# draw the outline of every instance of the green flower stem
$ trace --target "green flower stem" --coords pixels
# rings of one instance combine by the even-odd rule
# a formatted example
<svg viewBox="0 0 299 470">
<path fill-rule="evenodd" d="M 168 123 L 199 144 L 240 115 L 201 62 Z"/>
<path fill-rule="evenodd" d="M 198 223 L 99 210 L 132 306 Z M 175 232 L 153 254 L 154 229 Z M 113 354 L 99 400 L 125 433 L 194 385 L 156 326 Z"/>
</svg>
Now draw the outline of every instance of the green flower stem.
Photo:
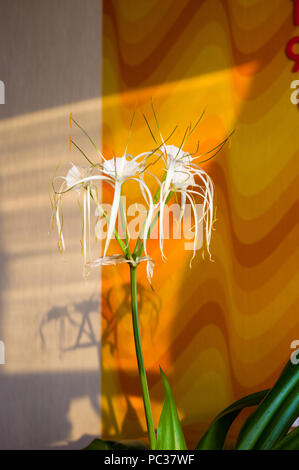
<svg viewBox="0 0 299 470">
<path fill-rule="evenodd" d="M 136 243 L 135 248 L 133 252 L 133 259 L 135 255 L 135 258 L 141 256 L 144 248 L 144 244 L 140 236 L 139 235 Z M 155 216 L 148 230 L 147 236 L 147 240 L 148 240 L 155 225 L 159 218 L 160 214 L 160 209 Z M 166 205 L 174 192 L 170 191 L 167 197 L 165 203 L 166 201 Z"/>
<path fill-rule="evenodd" d="M 143 401 L 146 419 L 149 440 L 151 449 L 154 450 L 156 446 L 156 438 L 152 414 L 149 392 L 147 380 L 142 351 L 140 335 L 138 312 L 137 295 L 137 266 L 130 266 L 131 295 L 131 301 L 132 317 L 134 336 L 139 375 L 142 392 Z"/>
<path fill-rule="evenodd" d="M 128 235 L 127 228 L 126 219 L 123 206 L 122 193 L 122 189 L 121 191 L 119 209 L 120 207 L 120 214 L 122 226 L 123 233 L 125 241 L 125 245 L 127 256 L 127 258 L 132 260 L 132 254 L 130 249 Z"/>
</svg>

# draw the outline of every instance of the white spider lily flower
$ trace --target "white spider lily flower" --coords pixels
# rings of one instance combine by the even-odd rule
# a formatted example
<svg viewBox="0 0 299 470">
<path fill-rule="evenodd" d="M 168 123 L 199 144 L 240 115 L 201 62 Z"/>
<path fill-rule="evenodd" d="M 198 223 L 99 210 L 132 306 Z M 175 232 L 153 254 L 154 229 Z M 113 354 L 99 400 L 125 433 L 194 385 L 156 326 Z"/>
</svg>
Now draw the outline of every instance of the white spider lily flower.
<svg viewBox="0 0 299 470">
<path fill-rule="evenodd" d="M 85 168 L 79 167 L 73 164 L 72 166 L 67 173 L 66 177 L 65 175 L 65 180 L 67 189 L 75 188 L 73 189 L 79 192 L 81 190 L 81 186 L 77 184 L 79 182 L 90 175 L 90 168 Z"/>
<path fill-rule="evenodd" d="M 139 169 L 139 163 L 134 159 L 128 161 L 125 155 L 123 157 L 119 157 L 113 158 L 104 162 L 103 167 L 103 173 L 109 177 L 110 177 L 113 182 L 114 188 L 114 194 L 110 217 L 107 233 L 103 256 L 105 257 L 108 249 L 108 247 L 114 231 L 118 212 L 119 210 L 122 184 L 129 178 L 134 177 L 138 173 Z"/>
<path fill-rule="evenodd" d="M 68 172 L 65 178 L 67 189 L 72 189 L 80 193 L 83 188 L 83 240 L 82 244 L 83 254 L 83 274 L 85 278 L 87 275 L 86 267 L 87 259 L 91 259 L 91 235 L 90 212 L 90 198 L 91 182 L 84 181 L 91 175 L 92 168 L 84 168 L 73 165 Z"/>
<path fill-rule="evenodd" d="M 163 233 L 163 217 L 165 205 L 170 192 L 177 192 L 181 194 L 181 210 L 180 219 L 183 217 L 187 198 L 190 203 L 193 211 L 195 224 L 194 245 L 192 261 L 195 255 L 198 232 L 198 225 L 203 219 L 205 223 L 205 235 L 207 250 L 210 256 L 210 244 L 213 219 L 213 205 L 214 191 L 212 181 L 208 174 L 197 165 L 193 163 L 194 158 L 187 152 L 182 149 L 172 145 L 164 145 L 162 148 L 163 158 L 166 168 L 166 176 L 164 181 L 161 186 L 160 199 L 160 218 L 159 225 L 160 235 L 159 239 L 160 243 L 160 248 L 163 260 L 166 258 L 163 251 L 163 244 L 164 238 Z M 199 196 L 203 201 L 203 216 L 199 219 L 196 211 L 196 207 L 194 203 L 194 196 Z M 196 175 L 200 180 L 200 184 L 195 183 Z M 197 187 L 199 190 L 192 190 L 191 187 Z"/>
<path fill-rule="evenodd" d="M 90 212 L 90 204 L 91 194 L 94 187 L 93 182 L 97 180 L 111 182 L 107 176 L 93 174 L 94 167 L 82 168 L 72 164 L 72 165 L 65 177 L 58 177 L 64 180 L 60 188 L 56 193 L 58 196 L 56 204 L 56 221 L 59 237 L 59 247 L 60 251 L 65 251 L 65 243 L 62 231 L 62 195 L 70 191 L 75 191 L 79 193 L 79 196 L 83 191 L 83 238 L 82 242 L 83 258 L 83 274 L 86 278 L 88 273 L 87 273 L 86 268 L 87 264 L 87 260 L 91 258 L 91 235 Z"/>
<path fill-rule="evenodd" d="M 139 158 L 144 156 L 144 154 L 140 154 L 134 158 L 128 159 L 126 155 L 106 160 L 103 165 L 103 174 L 107 175 L 113 182 L 114 188 L 114 194 L 107 234 L 103 256 L 106 256 L 110 241 L 112 237 L 115 226 L 120 203 L 121 191 L 122 185 L 129 180 L 136 181 L 139 185 L 143 195 L 148 204 L 149 208 L 144 228 L 144 251 L 147 256 L 146 243 L 147 235 L 153 215 L 154 207 L 152 196 L 150 191 L 144 180 L 140 178 L 140 174 L 144 171 L 144 158 L 141 162 L 137 162 Z"/>
<path fill-rule="evenodd" d="M 140 157 L 138 156 L 133 159 L 127 159 L 125 154 L 123 157 L 119 157 L 113 158 L 104 162 L 103 167 L 103 173 L 104 173 L 113 178 L 119 182 L 122 183 L 128 178 L 137 174 L 140 169 L 140 164 L 136 160 Z"/>
<path fill-rule="evenodd" d="M 145 221 L 143 237 L 145 255 L 147 255 L 146 246 L 147 236 L 153 216 L 154 208 L 153 200 L 151 192 L 145 182 L 140 176 L 144 170 L 147 153 L 139 155 L 134 158 L 130 155 L 126 155 L 108 160 L 104 160 L 104 163 L 97 167 L 81 168 L 75 165 L 72 166 L 65 177 L 60 177 L 64 180 L 58 192 L 58 198 L 56 206 L 56 219 L 59 236 L 61 251 L 65 250 L 65 244 L 62 232 L 62 222 L 61 199 L 62 194 L 73 190 L 79 193 L 83 192 L 83 241 L 82 246 L 83 252 L 84 266 L 88 265 L 87 260 L 90 260 L 90 199 L 92 196 L 99 205 L 94 191 L 95 187 L 94 183 L 97 181 L 105 182 L 114 187 L 114 193 L 103 256 L 105 258 L 113 234 L 120 205 L 120 201 L 122 185 L 127 181 L 131 180 L 137 182 L 148 205 L 147 217 Z M 142 157 L 142 161 L 137 161 Z"/>
<path fill-rule="evenodd" d="M 65 243 L 63 234 L 62 229 L 62 194 L 69 191 L 73 189 L 78 192 L 80 192 L 82 188 L 82 185 L 78 184 L 82 180 L 87 177 L 90 172 L 90 168 L 82 168 L 72 164 L 65 177 L 58 177 L 64 180 L 58 192 L 57 191 L 58 196 L 56 206 L 56 211 L 55 215 L 59 238 L 59 251 L 65 251 Z"/>
</svg>

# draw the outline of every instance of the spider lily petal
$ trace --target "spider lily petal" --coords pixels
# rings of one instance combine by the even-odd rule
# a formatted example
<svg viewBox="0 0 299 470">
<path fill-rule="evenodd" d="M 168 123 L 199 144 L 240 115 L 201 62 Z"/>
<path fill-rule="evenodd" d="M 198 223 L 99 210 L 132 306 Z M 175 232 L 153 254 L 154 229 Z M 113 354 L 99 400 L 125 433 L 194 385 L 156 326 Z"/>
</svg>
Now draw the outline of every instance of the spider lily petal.
<svg viewBox="0 0 299 470">
<path fill-rule="evenodd" d="M 73 188 L 77 191 L 80 191 L 81 187 L 78 184 L 78 183 L 89 175 L 89 169 L 87 168 L 82 168 L 75 165 L 72 165 L 72 166 L 69 170 L 65 178 L 66 184 L 67 189 Z"/>
<path fill-rule="evenodd" d="M 64 181 L 60 187 L 59 191 L 55 192 L 58 194 L 57 200 L 56 198 L 56 194 L 54 200 L 56 200 L 55 212 L 56 223 L 58 232 L 59 239 L 58 244 L 60 252 L 65 251 L 65 243 L 62 231 L 62 204 L 61 195 L 69 190 L 73 188 L 79 192 L 81 188 L 76 183 L 89 174 L 88 173 L 88 170 L 83 168 L 72 165 L 68 172 L 66 176 L 62 178 Z"/>
<path fill-rule="evenodd" d="M 183 217 L 185 212 L 186 202 L 186 194 L 187 193 L 183 192 L 181 194 L 181 202 L 180 217 L 179 221 L 181 222 L 181 221 Z"/>
<path fill-rule="evenodd" d="M 114 231 L 116 221 L 119 208 L 121 192 L 121 183 L 117 182 L 116 181 L 115 185 L 113 201 L 111 210 L 110 219 L 108 227 L 107 234 L 104 251 L 104 256 L 105 258 L 108 248 L 108 247 Z"/>
<path fill-rule="evenodd" d="M 106 241 L 104 251 L 104 256 L 106 256 L 110 241 L 112 237 L 115 227 L 118 212 L 120 204 L 121 191 L 122 185 L 125 181 L 133 177 L 137 174 L 140 169 L 140 164 L 136 161 L 136 157 L 130 160 L 127 159 L 127 155 L 123 155 L 123 157 L 119 157 L 110 159 L 105 161 L 103 167 L 103 173 L 105 174 L 114 181 L 114 194 L 110 218 L 108 228 Z"/>
<path fill-rule="evenodd" d="M 152 281 L 154 266 L 154 262 L 152 258 L 147 255 L 142 257 L 137 258 L 136 260 L 130 259 L 125 258 L 122 254 L 114 254 L 109 256 L 104 256 L 93 261 L 87 263 L 87 266 L 93 268 L 99 267 L 105 265 L 116 265 L 126 263 L 136 266 L 143 261 L 147 262 L 147 266 L 146 271 L 148 280 L 152 288 Z"/>
<path fill-rule="evenodd" d="M 170 191 L 181 193 L 181 202 L 180 221 L 185 213 L 186 199 L 190 201 L 195 221 L 195 235 L 193 255 L 191 263 L 194 257 L 198 233 L 198 225 L 203 219 L 205 222 L 205 237 L 207 250 L 210 256 L 210 244 L 213 219 L 213 201 L 214 193 L 213 184 L 211 179 L 204 170 L 197 165 L 192 163 L 192 159 L 190 155 L 181 148 L 176 147 L 172 145 L 164 145 L 163 151 L 165 152 L 166 166 L 166 175 L 165 182 L 161 185 L 160 204 L 160 219 L 159 223 L 160 233 L 160 248 L 163 261 L 165 258 L 163 247 L 163 219 L 164 209 L 169 192 Z M 198 220 L 198 218 L 192 194 L 195 194 L 201 197 L 203 201 L 203 217 Z M 192 187 L 197 186 L 194 177 L 198 176 L 201 182 L 200 188 L 202 192 L 191 190 Z"/>
<path fill-rule="evenodd" d="M 182 169 L 185 156 L 184 152 L 180 149 L 172 145 L 164 145 L 162 151 L 165 152 L 166 166 L 166 176 L 165 181 L 161 184 L 160 201 L 160 209 L 159 232 L 159 238 L 161 255 L 163 260 L 167 259 L 163 251 L 164 238 L 163 219 L 164 213 L 164 209 L 169 192 L 170 188 L 173 183 L 178 177 L 176 173 L 178 169 Z M 183 212 L 181 215 L 183 216 Z"/>
<path fill-rule="evenodd" d="M 152 196 L 150 191 L 148 187 L 142 179 L 132 178 L 129 179 L 134 180 L 138 182 L 140 187 L 144 190 L 147 195 L 147 200 L 145 197 L 145 199 L 148 203 L 149 207 L 148 214 L 145 221 L 143 232 L 143 244 L 145 255 L 147 255 L 146 242 L 147 242 L 148 234 L 152 220 L 154 211 L 154 205 Z"/>
<path fill-rule="evenodd" d="M 212 181 L 208 174 L 199 168 L 193 171 L 193 174 L 199 177 L 203 184 L 204 190 L 204 194 L 200 194 L 203 200 L 203 212 L 205 223 L 205 233 L 206 245 L 208 253 L 211 260 L 210 246 L 211 236 L 213 221 L 214 207 L 213 203 L 214 195 L 214 190 Z"/>
<path fill-rule="evenodd" d="M 90 191 L 91 181 L 88 179 L 90 174 L 91 170 L 90 168 L 83 168 L 72 165 L 65 178 L 67 190 L 71 190 L 72 189 L 79 192 L 83 189 L 83 239 L 82 243 L 83 257 L 83 276 L 85 279 L 88 275 L 88 271 L 86 269 L 87 261 L 91 256 L 91 249 L 90 208 Z"/>
<path fill-rule="evenodd" d="M 104 162 L 103 169 L 103 173 L 116 180 L 122 183 L 128 178 L 135 175 L 140 169 L 140 164 L 136 160 L 137 157 L 132 159 L 128 160 L 126 155 L 122 156 L 124 157 L 119 157 L 113 158 Z"/>
<path fill-rule="evenodd" d="M 193 210 L 194 217 L 195 223 L 194 227 L 195 231 L 194 235 L 193 254 L 193 255 L 190 261 L 190 268 L 196 252 L 196 247 L 198 235 L 198 218 L 196 208 L 194 202 L 192 198 L 186 190 L 186 196 L 190 202 L 191 206 Z"/>
<path fill-rule="evenodd" d="M 139 158 L 149 154 L 148 153 L 137 155 L 137 156 L 128 160 L 126 155 L 106 161 L 103 166 L 103 172 L 115 181 L 114 188 L 115 186 L 111 213 L 110 218 L 104 252 L 104 256 L 106 256 L 109 245 L 115 226 L 120 203 L 121 192 L 122 184 L 126 181 L 133 180 L 138 182 L 143 195 L 149 207 L 149 209 L 144 228 L 144 246 L 145 254 L 147 254 L 146 249 L 146 241 L 154 209 L 153 199 L 150 191 L 148 187 L 140 176 L 142 169 L 144 166 L 144 160 L 140 164 L 138 161 Z"/>
<path fill-rule="evenodd" d="M 62 215 L 61 198 L 58 198 L 56 205 L 56 209 L 55 214 L 56 222 L 58 233 L 58 247 L 60 252 L 65 251 L 65 243 L 63 234 L 62 229 Z"/>
<path fill-rule="evenodd" d="M 165 182 L 163 182 L 161 186 L 160 197 L 160 208 L 159 227 L 159 239 L 160 249 L 163 261 L 166 259 L 166 255 L 165 257 L 163 250 L 164 234 L 163 222 L 164 214 L 164 208 L 166 204 L 167 194 L 167 192 L 165 196 Z"/>
<path fill-rule="evenodd" d="M 83 190 L 83 238 L 82 242 L 83 260 L 83 274 L 85 278 L 88 274 L 86 270 L 87 259 L 90 259 L 91 254 L 90 251 L 91 242 L 90 215 L 90 199 L 93 181 L 97 180 L 110 182 L 108 176 L 96 175 L 91 175 L 93 168 L 82 168 L 75 165 L 72 165 L 65 177 L 61 177 L 64 180 L 59 190 L 54 192 L 58 195 L 56 205 L 56 222 L 59 235 L 59 251 L 65 251 L 65 244 L 62 229 L 62 195 L 73 190 L 80 194 Z"/>
</svg>

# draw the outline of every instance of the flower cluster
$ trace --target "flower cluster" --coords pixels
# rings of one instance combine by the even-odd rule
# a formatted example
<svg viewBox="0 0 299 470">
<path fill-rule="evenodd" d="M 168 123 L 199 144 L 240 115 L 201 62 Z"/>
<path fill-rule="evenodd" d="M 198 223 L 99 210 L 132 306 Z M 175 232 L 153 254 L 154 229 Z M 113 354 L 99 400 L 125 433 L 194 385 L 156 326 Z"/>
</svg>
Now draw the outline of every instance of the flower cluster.
<svg viewBox="0 0 299 470">
<path fill-rule="evenodd" d="M 214 209 L 214 192 L 212 180 L 199 164 L 212 158 L 223 146 L 228 138 L 209 152 L 203 155 L 191 154 L 183 149 L 189 137 L 201 119 L 203 115 L 193 127 L 189 126 L 179 147 L 168 143 L 174 132 L 165 140 L 162 136 L 155 113 L 153 109 L 160 138 L 160 144 L 155 138 L 150 130 L 156 144 L 155 148 L 136 156 L 127 153 L 127 146 L 122 156 L 106 159 L 90 137 L 74 119 L 70 118 L 84 133 L 95 148 L 100 159 L 96 164 L 90 160 L 82 149 L 73 140 L 69 141 L 82 153 L 88 164 L 84 169 L 73 164 L 65 176 L 56 177 L 53 182 L 54 196 L 54 214 L 58 230 L 60 251 L 65 250 L 65 242 L 62 230 L 62 198 L 68 191 L 76 191 L 81 199 L 83 210 L 83 237 L 82 244 L 84 263 L 84 273 L 87 274 L 88 268 L 108 264 L 128 263 L 132 265 L 136 265 L 146 260 L 148 277 L 151 282 L 154 264 L 147 251 L 147 241 L 155 223 L 159 223 L 159 241 L 162 259 L 166 259 L 164 251 L 163 218 L 165 207 L 173 194 L 180 196 L 180 221 L 185 213 L 186 202 L 190 203 L 194 219 L 194 244 L 192 260 L 195 255 L 199 224 L 203 223 L 205 246 L 210 257 L 210 246 Z M 146 216 L 134 250 L 130 248 L 130 239 L 127 227 L 126 216 L 122 207 L 122 194 L 124 186 L 130 181 L 136 181 L 147 206 Z M 105 217 L 108 225 L 105 244 L 102 257 L 91 259 L 91 203 L 96 204 L 96 214 Z M 106 213 L 99 198 L 98 184 L 107 184 L 113 188 L 113 197 L 110 215 Z M 107 255 L 109 247 L 113 235 L 119 244 L 123 254 Z M 159 161 L 163 164 L 164 174 L 161 180 L 147 168 L 154 166 Z M 151 175 L 159 185 L 157 191 L 153 195 L 145 179 L 145 175 Z M 120 213 L 123 229 L 123 239 L 117 232 L 115 224 Z M 203 213 L 199 218 L 194 202 L 199 199 L 203 206 Z M 55 179 L 62 179 L 60 187 L 56 189 Z M 210 153 L 205 160 L 201 158 Z M 201 161 L 197 162 L 200 157 Z"/>
</svg>

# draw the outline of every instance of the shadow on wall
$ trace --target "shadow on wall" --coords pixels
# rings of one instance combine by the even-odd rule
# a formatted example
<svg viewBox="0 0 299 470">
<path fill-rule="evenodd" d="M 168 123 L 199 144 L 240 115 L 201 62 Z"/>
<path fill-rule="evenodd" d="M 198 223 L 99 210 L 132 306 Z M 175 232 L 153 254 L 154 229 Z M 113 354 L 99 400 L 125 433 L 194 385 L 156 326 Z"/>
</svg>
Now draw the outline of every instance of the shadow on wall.
<svg viewBox="0 0 299 470">
<path fill-rule="evenodd" d="M 71 431 L 72 427 L 68 419 L 68 413 L 71 402 L 76 398 L 88 396 L 92 405 L 98 412 L 99 396 L 95 393 L 99 388 L 99 372 L 90 372 L 78 373 L 64 372 L 60 373 L 48 373 L 1 375 L 0 439 L 0 449 L 38 449 L 73 448 L 77 449 L 86 445 L 92 440 L 93 436 L 83 436 L 80 441 L 67 444 L 60 444 L 66 442 Z"/>
<path fill-rule="evenodd" d="M 100 384 L 100 371 L 72 372 L 63 372 L 57 373 L 46 373 L 6 374 L 2 372 L 0 385 L 1 395 L 0 418 L 0 448 L 5 449 L 32 449 L 79 448 L 88 444 L 94 436 L 83 436 L 79 441 L 67 443 L 72 427 L 68 415 L 72 401 L 79 398 L 88 397 L 92 408 L 98 416 L 100 412 L 99 402 Z M 100 304 L 93 297 L 87 300 L 62 307 L 52 307 L 42 319 L 39 330 L 41 349 L 47 348 L 47 327 L 53 323 L 58 323 L 59 349 L 61 354 L 66 354 L 72 350 L 82 348 L 96 348 L 100 355 L 100 343 L 96 339 L 90 315 L 99 312 Z M 76 329 L 75 341 L 70 345 L 65 345 L 71 329 L 73 334 L 74 328 Z M 83 414 L 81 419 L 85 420 Z"/>
<path fill-rule="evenodd" d="M 109 380 L 109 371 L 100 365 L 101 346 L 108 346 L 113 354 L 116 350 L 118 330 L 117 326 L 124 316 L 130 314 L 130 304 L 129 285 L 124 285 L 123 290 L 124 298 L 122 303 L 112 316 L 104 315 L 101 341 L 97 341 L 97 335 L 94 329 L 99 323 L 94 317 L 95 313 L 99 317 L 100 303 L 95 295 L 86 300 L 63 306 L 53 306 L 42 318 L 38 332 L 39 334 L 41 351 L 47 348 L 47 332 L 55 324 L 58 338 L 59 351 L 62 356 L 80 348 L 96 350 L 99 360 L 99 371 L 77 372 L 9 374 L 1 373 L 0 439 L 0 448 L 5 449 L 73 449 L 84 448 L 96 435 L 83 435 L 79 440 L 66 443 L 73 427 L 68 417 L 72 400 L 88 396 L 92 409 L 100 416 L 99 396 L 100 390 L 100 380 Z M 144 435 L 130 397 L 139 397 L 139 381 L 137 368 L 122 375 L 127 389 L 126 402 L 127 410 L 122 425 L 118 426 L 113 407 L 113 396 L 108 392 L 102 399 L 107 401 L 108 416 L 102 415 L 103 428 L 102 433 L 106 433 L 105 426 L 113 427 L 115 437 L 119 439 L 136 437 L 136 427 L 138 436 Z M 152 302 L 153 323 L 158 320 L 159 302 L 150 292 L 140 285 L 141 299 Z M 115 293 L 113 288 L 106 293 L 104 301 L 111 307 Z M 135 421 L 135 430 L 131 428 L 131 421 Z M 157 381 L 158 376 L 148 378 L 152 381 Z M 85 420 L 83 415 L 75 418 Z"/>
<path fill-rule="evenodd" d="M 123 420 L 119 423 L 117 414 L 114 409 L 115 398 L 119 397 L 119 390 L 115 391 L 115 387 L 108 388 L 103 386 L 101 400 L 102 404 L 106 404 L 101 408 L 101 421 L 102 425 L 101 432 L 102 437 L 111 436 L 115 439 L 133 439 L 146 436 L 132 402 L 136 398 L 140 398 L 140 385 L 137 365 L 131 370 L 119 368 L 117 372 L 126 404 L 126 409 Z M 119 339 L 124 342 L 124 336 L 134 351 L 133 338 L 133 334 L 131 322 L 131 307 L 130 284 L 126 283 L 120 286 L 111 287 L 106 291 L 102 290 L 102 337 L 101 344 L 103 349 L 108 346 L 111 356 L 117 357 L 119 350 Z M 141 324 L 141 336 L 144 332 L 142 326 L 142 312 L 144 312 L 144 304 L 148 305 L 146 309 L 150 324 L 151 334 L 155 334 L 154 333 L 158 324 L 158 317 L 161 305 L 160 297 L 149 289 L 138 283 L 137 290 Z M 111 370 L 106 369 L 103 361 L 101 365 L 102 383 L 105 384 L 111 380 Z M 149 382 L 158 380 L 159 372 L 155 373 L 149 373 L 148 378 Z M 127 325 L 129 330 L 127 338 L 126 331 Z M 126 321 L 128 316 L 128 326 Z M 135 424 L 132 428 L 132 422 Z"/>
<path fill-rule="evenodd" d="M 101 338 L 99 342 L 93 326 L 99 323 L 92 318 L 93 314 L 100 311 L 100 304 L 96 296 L 81 302 L 51 308 L 42 319 L 39 330 L 42 348 L 46 348 L 46 339 L 47 329 L 53 324 L 58 325 L 59 348 L 61 355 L 67 354 L 73 350 L 83 348 L 96 348 L 99 361 L 99 373 L 77 374 L 61 374 L 53 379 L 53 386 L 58 382 L 65 390 L 71 392 L 64 395 L 63 403 L 59 403 L 59 409 L 49 405 L 49 400 L 45 399 L 45 413 L 49 413 L 51 409 L 57 411 L 58 419 L 57 427 L 49 433 L 40 437 L 41 442 L 52 442 L 56 431 L 58 436 L 65 439 L 70 430 L 67 418 L 69 406 L 73 399 L 87 394 L 96 413 L 100 414 L 98 393 L 91 395 L 90 391 L 98 389 L 100 379 L 107 383 L 111 372 L 105 368 L 105 364 L 101 363 L 101 348 L 109 347 L 112 355 L 116 354 L 117 350 L 119 329 L 125 316 L 131 317 L 130 308 L 130 285 L 126 284 L 120 288 L 111 288 L 102 296 L 105 307 L 102 316 L 102 329 Z M 105 411 L 101 410 L 102 435 L 107 435 L 110 429 L 115 439 L 133 439 L 137 436 L 145 436 L 137 414 L 131 400 L 140 396 L 140 386 L 137 368 L 120 373 L 120 379 L 125 385 L 126 412 L 122 423 L 119 426 L 115 413 L 113 404 L 115 397 L 112 390 L 105 389 L 102 399 L 106 404 Z M 160 302 L 159 298 L 139 283 L 138 287 L 140 308 L 142 312 L 143 303 L 150 303 L 151 328 L 154 330 L 157 325 Z M 45 380 L 41 374 L 40 383 L 47 382 L 45 389 L 51 398 L 52 403 L 57 402 L 52 397 L 52 391 L 49 385 L 51 378 Z M 90 441 L 91 436 L 85 436 L 79 441 L 70 445 L 78 448 L 81 443 Z M 159 374 L 149 374 L 149 381 L 157 381 Z M 114 305 L 114 299 L 122 297 L 118 309 Z M 34 409 L 34 399 L 31 407 L 26 403 L 25 409 Z M 59 387 L 54 393 L 59 400 Z M 44 392 L 37 387 L 37 396 Z M 73 336 L 73 343 L 69 344 L 69 336 Z M 39 428 L 39 423 L 35 422 L 34 430 Z M 135 430 L 131 426 L 131 421 L 135 422 Z M 32 383 L 39 383 L 34 379 Z M 72 333 L 75 328 L 76 334 Z"/>
</svg>

